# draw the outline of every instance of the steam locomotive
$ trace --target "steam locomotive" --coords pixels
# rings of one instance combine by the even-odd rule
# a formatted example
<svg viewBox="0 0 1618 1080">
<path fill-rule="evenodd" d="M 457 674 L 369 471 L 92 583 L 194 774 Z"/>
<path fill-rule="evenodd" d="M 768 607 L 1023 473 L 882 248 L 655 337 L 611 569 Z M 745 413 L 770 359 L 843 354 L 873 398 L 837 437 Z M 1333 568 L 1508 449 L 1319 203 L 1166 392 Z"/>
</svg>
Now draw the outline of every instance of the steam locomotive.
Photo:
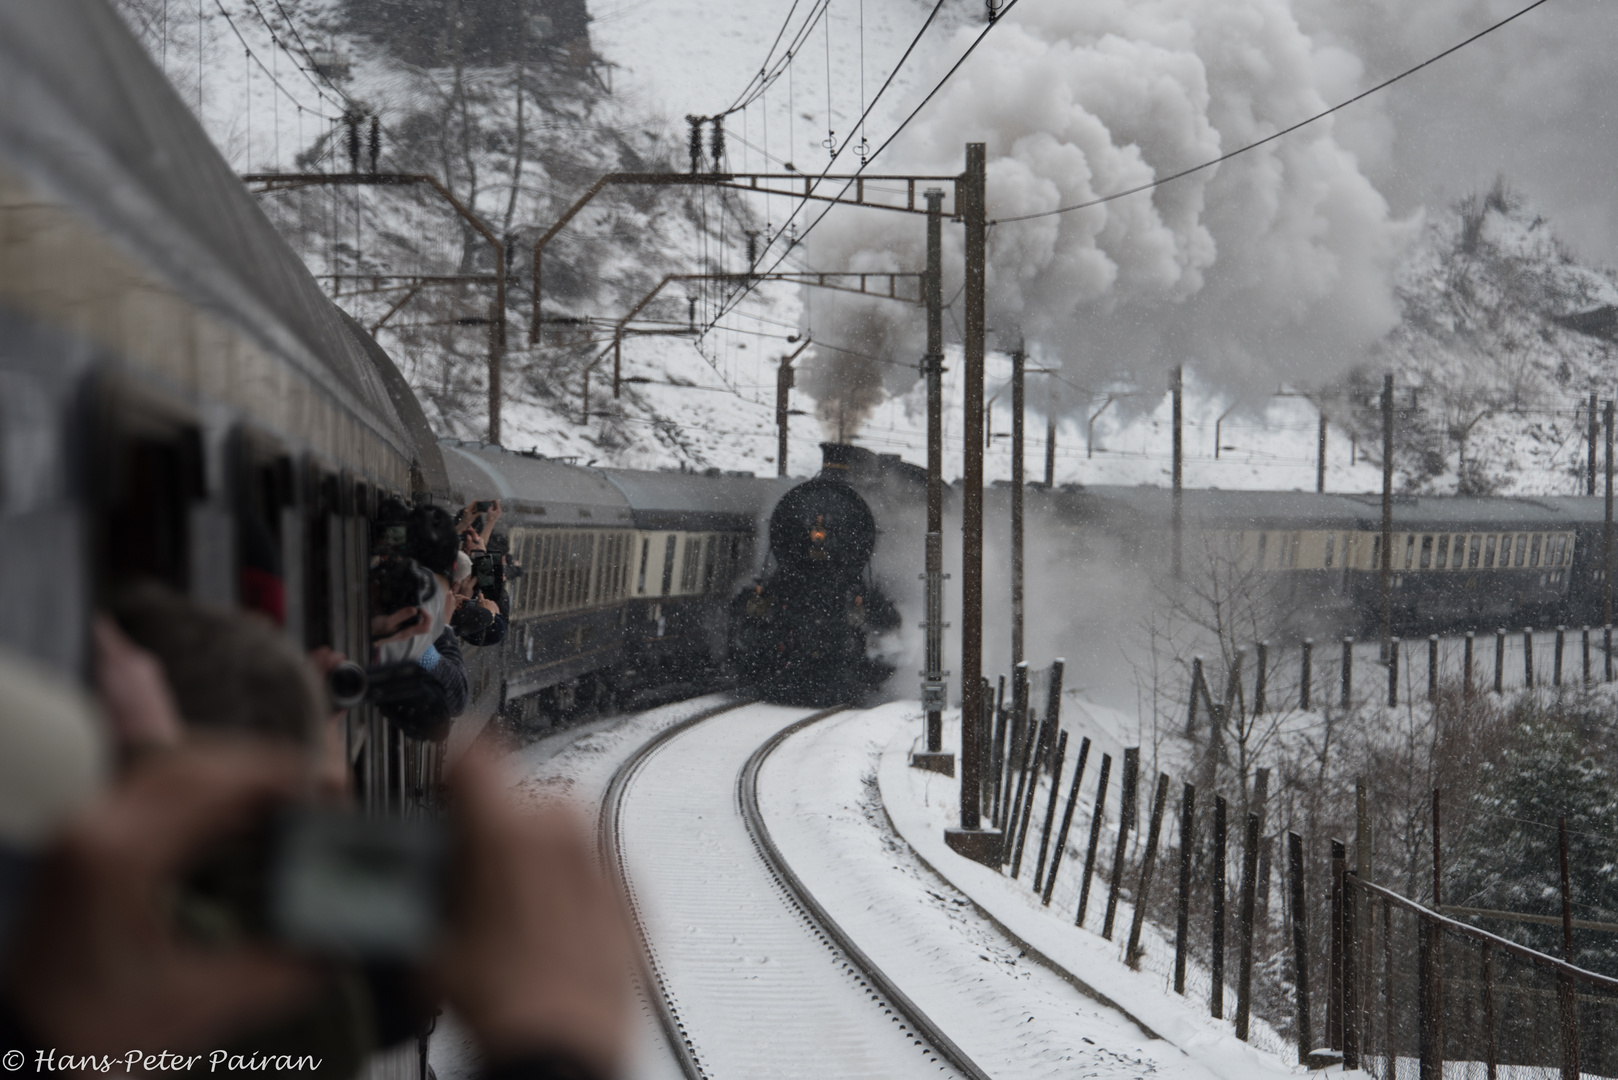
<svg viewBox="0 0 1618 1080">
<path fill-rule="evenodd" d="M 736 595 L 730 610 L 730 658 L 740 682 L 767 699 L 790 704 L 821 706 L 863 699 L 888 679 L 893 666 L 870 654 L 872 638 L 899 626 L 898 610 L 871 578 L 871 563 L 878 532 L 870 507 L 851 482 L 850 469 L 866 453 L 848 445 L 824 443 L 822 473 L 788 491 L 775 506 L 769 521 L 769 547 L 772 565 L 761 579 Z"/>
</svg>

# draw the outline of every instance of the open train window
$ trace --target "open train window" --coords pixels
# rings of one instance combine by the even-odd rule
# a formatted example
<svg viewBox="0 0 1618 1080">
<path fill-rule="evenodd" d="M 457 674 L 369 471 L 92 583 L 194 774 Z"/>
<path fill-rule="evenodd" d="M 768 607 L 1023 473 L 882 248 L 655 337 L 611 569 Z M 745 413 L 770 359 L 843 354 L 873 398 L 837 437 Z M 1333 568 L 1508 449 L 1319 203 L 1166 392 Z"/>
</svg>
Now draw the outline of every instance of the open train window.
<svg viewBox="0 0 1618 1080">
<path fill-rule="evenodd" d="M 1424 570 L 1432 568 L 1434 545 L 1434 537 L 1430 535 L 1423 535 L 1421 543 L 1419 568 Z"/>
<path fill-rule="evenodd" d="M 204 446 L 199 425 L 181 412 L 120 389 L 110 392 L 102 404 L 106 412 L 102 467 L 98 470 L 100 519 L 96 532 L 100 584 L 105 591 L 138 579 L 155 579 L 183 592 L 191 588 L 193 573 L 192 510 L 206 495 Z"/>
<path fill-rule="evenodd" d="M 292 459 L 273 438 L 254 431 L 240 429 L 234 434 L 232 459 L 236 476 L 236 573 L 238 597 L 242 607 L 264 613 L 301 637 L 303 544 L 296 509 L 295 467 Z"/>
<path fill-rule="evenodd" d="M 1415 549 L 1415 536 L 1412 534 L 1406 534 L 1406 538 L 1404 558 L 1404 569 L 1412 569 Z"/>
<path fill-rule="evenodd" d="M 1516 546 L 1515 567 L 1521 567 L 1524 565 L 1525 551 L 1527 544 L 1527 534 L 1516 534 Z"/>
<path fill-rule="evenodd" d="M 649 558 L 650 538 L 644 538 L 642 542 L 639 560 L 639 567 L 636 590 L 637 594 L 644 594 L 646 590 L 646 584 Z"/>
<path fill-rule="evenodd" d="M 1449 534 L 1438 536 L 1435 557 L 1435 565 L 1437 569 L 1447 569 L 1450 540 Z"/>
<path fill-rule="evenodd" d="M 1529 560 L 1528 566 L 1537 568 L 1540 564 L 1542 537 L 1540 534 L 1533 534 L 1530 545 Z"/>
</svg>

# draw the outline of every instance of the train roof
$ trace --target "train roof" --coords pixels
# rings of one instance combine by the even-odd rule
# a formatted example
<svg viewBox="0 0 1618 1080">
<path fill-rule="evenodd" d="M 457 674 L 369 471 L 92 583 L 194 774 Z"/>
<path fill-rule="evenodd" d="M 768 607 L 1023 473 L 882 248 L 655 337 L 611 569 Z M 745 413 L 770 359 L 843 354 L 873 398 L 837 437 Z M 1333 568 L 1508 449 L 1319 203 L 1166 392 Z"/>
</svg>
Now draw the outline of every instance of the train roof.
<svg viewBox="0 0 1618 1080">
<path fill-rule="evenodd" d="M 1216 528 L 1325 529 L 1339 528 L 1376 529 L 1381 523 L 1381 495 L 1367 494 L 1206 489 L 1184 489 L 1182 507 L 1185 522 L 1193 527 Z M 1603 520 L 1603 499 L 1565 496 L 1537 497 L 1421 496 L 1397 495 L 1392 503 L 1394 528 L 1401 531 L 1459 531 L 1495 528 L 1500 530 L 1573 527 Z M 1172 490 L 1153 486 L 1071 485 L 1050 494 L 1053 503 L 1088 517 L 1152 528 L 1172 519 Z"/>
<path fill-rule="evenodd" d="M 701 473 L 659 472 L 607 469 L 601 473 L 622 492 L 632 508 L 636 527 L 646 529 L 730 530 L 752 531 L 785 492 L 802 480 Z"/>
<path fill-rule="evenodd" d="M 510 451 L 495 445 L 448 439 L 439 441 L 453 496 L 461 506 L 475 499 L 497 497 L 509 512 L 551 526 L 630 526 L 635 522 L 628 499 L 602 472 L 534 455 Z"/>
<path fill-rule="evenodd" d="M 209 311 L 300 372 L 335 402 L 407 456 L 413 442 L 374 364 L 295 252 L 284 241 L 176 92 L 107 2 L 100 0 L 53 0 L 49 3 L 0 3 L 0 163 L 95 225 L 97 231 L 199 308 Z"/>
</svg>

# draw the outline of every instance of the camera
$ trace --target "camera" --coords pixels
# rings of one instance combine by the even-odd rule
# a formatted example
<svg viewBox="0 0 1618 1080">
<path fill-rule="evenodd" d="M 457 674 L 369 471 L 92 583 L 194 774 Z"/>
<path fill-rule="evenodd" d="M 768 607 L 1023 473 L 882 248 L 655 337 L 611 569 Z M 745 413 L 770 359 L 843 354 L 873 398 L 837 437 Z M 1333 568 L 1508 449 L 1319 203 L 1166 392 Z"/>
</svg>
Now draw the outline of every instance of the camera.
<svg viewBox="0 0 1618 1080">
<path fill-rule="evenodd" d="M 449 838 L 441 821 L 362 816 L 351 809 L 303 804 L 285 804 L 251 830 L 225 839 L 190 868 L 174 907 L 182 928 L 208 941 L 233 932 L 270 940 L 307 953 L 373 962 L 418 962 L 429 958 L 445 917 Z"/>
<path fill-rule="evenodd" d="M 365 702 L 373 704 L 405 734 L 413 738 L 435 740 L 445 736 L 451 719 L 445 689 L 415 660 L 366 667 L 350 662 L 341 663 L 328 674 L 328 694 L 334 708 L 350 708 Z"/>
<path fill-rule="evenodd" d="M 500 587 L 504 582 L 504 558 L 499 554 L 483 553 L 472 557 L 472 570 L 477 589 L 489 599 L 497 599 Z"/>
<path fill-rule="evenodd" d="M 370 610 L 373 614 L 384 615 L 406 608 L 420 605 L 433 592 L 434 582 L 430 573 L 413 559 L 400 555 L 383 555 L 376 560 L 369 572 Z"/>
<path fill-rule="evenodd" d="M 272 937 L 292 947 L 319 954 L 356 956 L 371 960 L 418 961 L 426 958 L 435 944 L 444 917 L 447 838 L 440 822 L 363 816 L 353 812 L 328 807 L 296 806 L 279 814 L 272 831 L 268 877 L 267 918 Z"/>
</svg>

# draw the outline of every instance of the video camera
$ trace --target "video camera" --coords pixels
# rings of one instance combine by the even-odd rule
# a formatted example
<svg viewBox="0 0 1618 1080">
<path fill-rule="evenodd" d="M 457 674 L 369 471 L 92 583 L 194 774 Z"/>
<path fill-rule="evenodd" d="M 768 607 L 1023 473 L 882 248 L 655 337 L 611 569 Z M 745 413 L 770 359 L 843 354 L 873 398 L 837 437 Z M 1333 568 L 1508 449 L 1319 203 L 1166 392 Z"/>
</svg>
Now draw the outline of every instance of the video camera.
<svg viewBox="0 0 1618 1080">
<path fill-rule="evenodd" d="M 377 557 L 369 572 L 370 612 L 375 615 L 386 615 L 405 608 L 419 606 L 432 594 L 435 584 L 431 573 L 414 560 L 404 555 L 393 554 Z"/>
</svg>

